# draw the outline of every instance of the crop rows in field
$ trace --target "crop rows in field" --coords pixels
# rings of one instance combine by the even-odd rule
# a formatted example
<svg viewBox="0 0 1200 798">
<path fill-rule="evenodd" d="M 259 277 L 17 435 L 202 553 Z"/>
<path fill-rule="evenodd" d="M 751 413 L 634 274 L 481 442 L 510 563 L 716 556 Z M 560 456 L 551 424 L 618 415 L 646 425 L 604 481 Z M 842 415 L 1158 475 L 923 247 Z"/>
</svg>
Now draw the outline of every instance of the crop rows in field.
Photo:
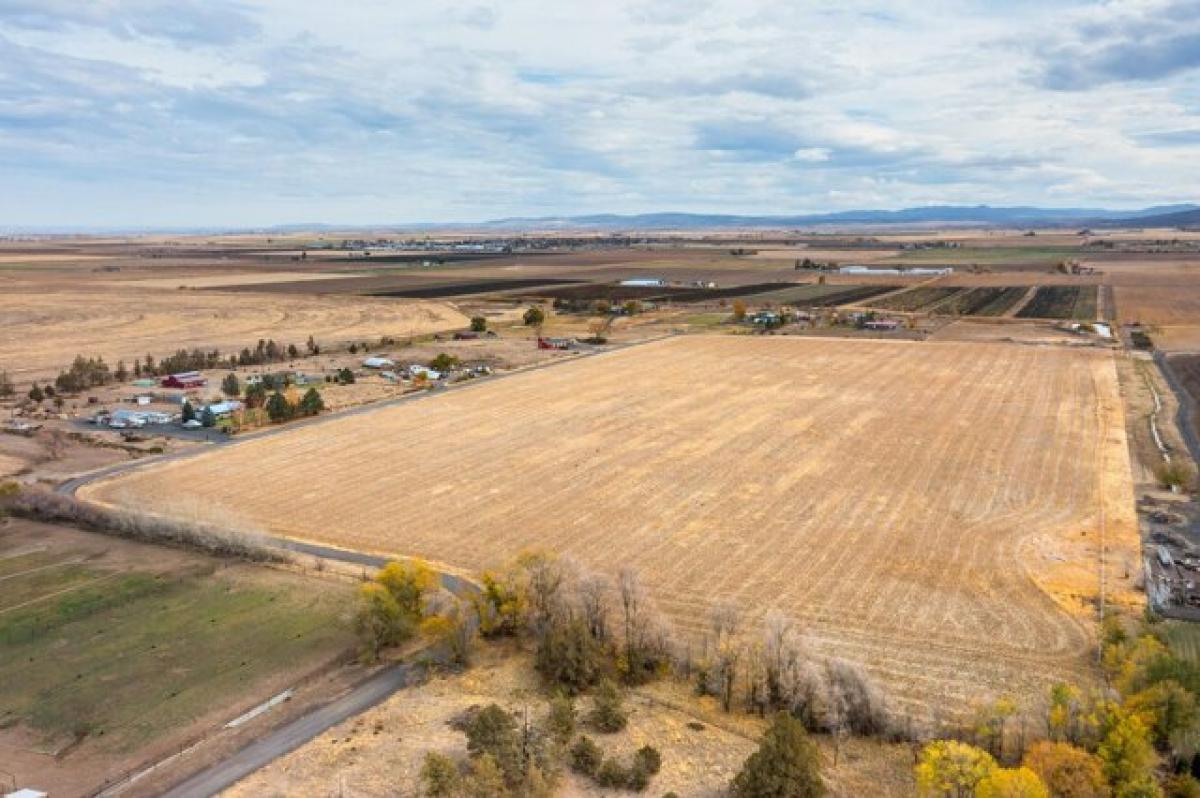
<svg viewBox="0 0 1200 798">
<path fill-rule="evenodd" d="M 1024 296 L 1028 289 L 1024 287 L 979 287 L 956 295 L 936 307 L 935 312 L 939 314 L 979 316 L 1001 316 Z"/>
<path fill-rule="evenodd" d="M 817 295 L 787 300 L 793 304 L 811 307 L 833 307 L 850 304 L 854 304 L 897 290 L 897 286 L 891 285 L 876 285 L 858 286 L 843 285 L 839 286 L 824 286 L 827 288 L 840 289 Z"/>
<path fill-rule="evenodd" d="M 1043 286 L 1038 288 L 1032 299 L 1016 315 L 1021 318 L 1069 319 L 1085 321 L 1095 320 L 1097 309 L 1097 286 Z"/>
<path fill-rule="evenodd" d="M 1129 486 L 1121 424 L 1101 429 L 1096 408 L 1120 415 L 1111 353 L 1059 348 L 824 339 L 685 336 L 432 395 L 419 401 L 245 442 L 89 487 L 90 496 L 154 510 L 182 486 L 277 533 L 363 551 L 418 555 L 471 571 L 497 566 L 529 547 L 558 551 L 611 576 L 626 564 L 637 569 L 681 633 L 698 640 L 712 601 L 725 598 L 742 606 L 753 624 L 773 605 L 797 618 L 817 651 L 862 663 L 884 684 L 900 708 L 921 712 L 931 701 L 953 709 L 983 694 L 1037 695 L 1056 679 L 1088 679 L 1091 633 L 1036 585 L 1054 583 L 1076 598 L 1094 592 L 1093 530 L 1106 485 L 1097 475 L 1112 461 L 1118 494 Z M 1110 507 L 1107 544 L 1117 550 L 1119 512 Z M 1059 582 L 1059 568 L 1078 568 L 1078 582 Z M 266 491 L 259 482 L 263 474 L 287 475 Z"/>
<path fill-rule="evenodd" d="M 902 311 L 918 311 L 935 306 L 959 294 L 965 293 L 968 289 L 956 287 L 920 286 L 906 291 L 879 299 L 869 303 L 871 307 L 885 310 Z"/>
</svg>

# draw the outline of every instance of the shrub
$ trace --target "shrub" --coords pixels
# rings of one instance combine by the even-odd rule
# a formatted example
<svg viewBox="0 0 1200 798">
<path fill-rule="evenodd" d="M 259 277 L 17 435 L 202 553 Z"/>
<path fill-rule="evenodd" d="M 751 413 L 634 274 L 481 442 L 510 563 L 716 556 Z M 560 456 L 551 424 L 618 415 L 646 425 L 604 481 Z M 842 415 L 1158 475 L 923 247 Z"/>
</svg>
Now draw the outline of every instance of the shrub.
<svg viewBox="0 0 1200 798">
<path fill-rule="evenodd" d="M 421 780 L 425 789 L 425 795 L 435 798 L 449 798 L 459 793 L 461 780 L 456 763 L 445 755 L 435 752 L 428 752 L 425 757 L 420 773 Z"/>
<path fill-rule="evenodd" d="M 1156 480 L 1164 487 L 1184 491 L 1189 490 L 1194 481 L 1195 474 L 1185 463 L 1175 460 L 1169 463 L 1161 463 L 1155 469 Z"/>
<path fill-rule="evenodd" d="M 475 758 L 486 756 L 492 757 L 509 782 L 516 782 L 522 774 L 522 753 L 515 723 L 510 713 L 493 703 L 478 712 L 468 723 L 466 730 L 468 752 Z"/>
<path fill-rule="evenodd" d="M 399 643 L 412 635 L 411 625 L 406 625 L 404 616 L 395 600 L 384 587 L 376 582 L 367 582 L 359 588 L 358 603 L 354 620 L 354 628 L 360 640 L 363 660 L 369 662 L 375 662 L 383 648 Z"/>
<path fill-rule="evenodd" d="M 650 775 L 655 775 L 660 771 L 662 762 L 661 755 L 658 750 L 651 746 L 647 745 L 638 749 L 634 756 L 634 768 L 642 770 Z"/>
<path fill-rule="evenodd" d="M 576 711 L 572 700 L 569 696 L 559 692 L 550 700 L 549 711 L 546 723 L 546 731 L 554 741 L 560 745 L 566 745 L 574 735 L 576 727 Z"/>
<path fill-rule="evenodd" d="M 472 316 L 470 324 L 470 329 L 475 332 L 484 332 L 487 328 L 487 319 L 482 316 Z"/>
<path fill-rule="evenodd" d="M 468 798 L 502 798 L 510 794 L 505 783 L 505 774 L 491 754 L 484 754 L 472 760 L 469 772 L 463 781 L 462 794 Z"/>
<path fill-rule="evenodd" d="M 592 739 L 584 735 L 579 738 L 569 753 L 569 762 L 572 770 L 593 777 L 598 773 L 603 757 L 602 751 Z"/>
<path fill-rule="evenodd" d="M 627 771 L 619 762 L 611 758 L 603 760 L 594 777 L 595 781 L 601 786 L 611 789 L 619 789 L 628 785 L 629 780 Z"/>
<path fill-rule="evenodd" d="M 598 685 L 594 698 L 594 706 L 590 719 L 593 726 L 599 731 L 606 733 L 614 733 L 623 730 L 627 724 L 627 718 L 622 705 L 622 697 L 619 689 L 613 681 L 605 679 Z"/>
<path fill-rule="evenodd" d="M 647 788 L 654 775 L 658 773 L 661 768 L 661 756 L 657 750 L 651 746 L 643 746 L 634 755 L 632 765 L 627 775 L 627 785 L 630 789 L 640 792 Z"/>
<path fill-rule="evenodd" d="M 234 526 L 232 519 L 205 520 L 199 516 L 205 508 L 195 509 L 180 505 L 178 509 L 180 517 L 153 516 L 122 509 L 112 509 L 87 503 L 72 497 L 34 488 L 26 488 L 4 498 L 4 504 L 12 514 L 37 520 L 80 525 L 94 531 L 137 540 L 199 550 L 212 555 L 256 561 L 287 561 L 287 556 L 269 546 L 258 531 Z"/>
<path fill-rule="evenodd" d="M 523 323 L 527 326 L 541 326 L 545 321 L 545 313 L 539 306 L 531 306 L 523 315 Z"/>
</svg>

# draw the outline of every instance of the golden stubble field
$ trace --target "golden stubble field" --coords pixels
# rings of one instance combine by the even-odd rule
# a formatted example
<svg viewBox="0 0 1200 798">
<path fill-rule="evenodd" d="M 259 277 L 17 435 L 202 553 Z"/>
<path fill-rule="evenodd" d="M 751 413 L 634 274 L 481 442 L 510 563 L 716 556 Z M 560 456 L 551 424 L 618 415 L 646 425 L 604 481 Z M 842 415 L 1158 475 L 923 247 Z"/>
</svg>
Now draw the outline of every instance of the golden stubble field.
<svg viewBox="0 0 1200 798">
<path fill-rule="evenodd" d="M 1153 327 L 1151 333 L 1157 347 L 1167 351 L 1200 351 L 1200 259 L 1195 258 L 1163 261 L 1139 261 L 1135 258 L 1125 262 L 1103 264 L 1108 282 L 1113 285 L 1118 319 L 1122 323 L 1139 322 Z"/>
<path fill-rule="evenodd" d="M 1123 416 L 1112 352 L 1051 346 L 698 336 L 674 338 L 463 388 L 404 405 L 242 444 L 96 484 L 85 492 L 90 498 L 153 508 L 187 491 L 288 536 L 370 551 L 421 556 L 469 571 L 495 566 L 530 546 L 562 552 L 606 573 L 634 565 L 682 632 L 698 640 L 713 599 L 731 599 L 756 620 L 773 606 L 794 614 L 819 652 L 861 662 L 882 681 L 900 707 L 922 716 L 961 709 L 973 698 L 1004 693 L 1032 702 L 1056 679 L 1091 680 L 1100 540 L 1105 542 L 1109 601 L 1137 603 L 1132 581 L 1139 562 Z"/>
<path fill-rule="evenodd" d="M 124 286 L 107 281 L 41 276 L 0 284 L 0 370 L 7 370 L 15 382 L 51 378 L 78 356 L 103 356 L 110 365 L 123 358 L 128 365 L 150 353 L 160 358 L 182 348 L 218 349 L 232 354 L 264 337 L 302 346 L 310 334 L 325 345 L 390 336 L 399 337 L 467 327 L 469 320 L 451 306 L 442 303 L 340 296 L 268 295 L 173 290 L 132 285 Z"/>
</svg>

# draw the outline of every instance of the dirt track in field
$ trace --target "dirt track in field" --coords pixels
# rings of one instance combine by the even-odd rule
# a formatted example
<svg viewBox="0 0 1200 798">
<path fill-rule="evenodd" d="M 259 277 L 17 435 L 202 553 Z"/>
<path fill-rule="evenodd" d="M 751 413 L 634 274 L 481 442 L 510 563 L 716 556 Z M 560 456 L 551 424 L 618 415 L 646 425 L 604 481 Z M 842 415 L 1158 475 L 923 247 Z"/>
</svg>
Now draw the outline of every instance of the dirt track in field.
<svg viewBox="0 0 1200 798">
<path fill-rule="evenodd" d="M 410 405 L 319 425 L 125 476 L 84 489 L 92 498 L 153 508 L 185 487 L 281 534 L 367 551 L 418 555 L 469 570 L 496 566 L 529 546 L 561 551 L 605 572 L 635 565 L 681 630 L 698 637 L 713 598 L 735 599 L 755 618 L 775 605 L 797 616 L 819 651 L 861 662 L 881 679 L 901 707 L 926 716 L 932 706 L 961 710 L 971 698 L 1004 692 L 1031 701 L 1055 680 L 1093 678 L 1094 611 L 1100 568 L 1097 543 L 1105 538 L 1109 601 L 1138 602 L 1124 570 L 1139 564 L 1121 400 L 1111 352 L 1002 344 L 873 342 L 836 339 L 682 337 L 457 390 Z"/>
</svg>

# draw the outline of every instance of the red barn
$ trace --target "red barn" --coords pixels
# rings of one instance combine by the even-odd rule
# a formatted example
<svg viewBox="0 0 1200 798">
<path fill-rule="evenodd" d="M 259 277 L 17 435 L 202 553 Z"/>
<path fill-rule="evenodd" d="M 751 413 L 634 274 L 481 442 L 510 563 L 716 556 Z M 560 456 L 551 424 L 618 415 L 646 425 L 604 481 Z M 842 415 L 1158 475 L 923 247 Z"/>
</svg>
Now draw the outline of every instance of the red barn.
<svg viewBox="0 0 1200 798">
<path fill-rule="evenodd" d="M 182 389 L 197 388 L 203 387 L 207 384 L 207 380 L 198 372 L 193 371 L 189 372 L 184 372 L 170 375 L 162 379 L 161 383 L 162 387 Z"/>
</svg>

